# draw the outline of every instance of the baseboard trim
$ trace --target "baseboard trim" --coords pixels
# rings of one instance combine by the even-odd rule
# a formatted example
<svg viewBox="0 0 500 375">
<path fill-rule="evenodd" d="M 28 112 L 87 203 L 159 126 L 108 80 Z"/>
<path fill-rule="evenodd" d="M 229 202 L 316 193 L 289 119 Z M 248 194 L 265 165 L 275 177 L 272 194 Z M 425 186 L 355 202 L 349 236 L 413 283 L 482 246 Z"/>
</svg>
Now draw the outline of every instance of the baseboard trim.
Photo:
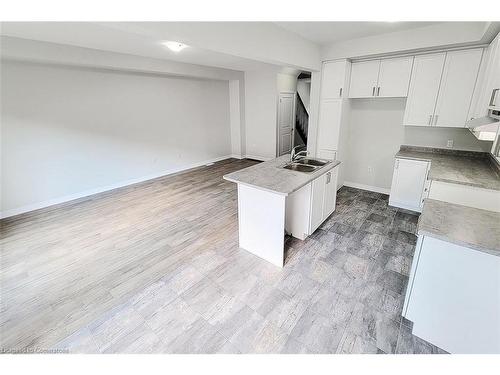
<svg viewBox="0 0 500 375">
<path fill-rule="evenodd" d="M 245 157 L 245 158 L 252 159 L 260 161 L 268 161 L 274 159 L 273 157 L 265 157 L 257 155 L 250 154 L 246 154 Z"/>
<path fill-rule="evenodd" d="M 348 181 L 344 181 L 344 186 L 366 190 L 370 191 L 389 195 L 390 193 L 390 189 L 384 188 L 368 185 L 352 182 Z"/>
<path fill-rule="evenodd" d="M 191 169 L 196 168 L 212 163 L 228 159 L 234 157 L 231 155 L 224 155 L 224 156 L 202 161 L 184 166 L 170 169 L 157 173 L 137 178 L 124 181 L 117 183 L 93 189 L 86 190 L 81 192 L 60 197 L 8 210 L 0 213 L 0 219 L 2 219 L 14 216 L 52 206 L 88 197 L 97 194 L 125 187 L 139 183 L 170 175 L 177 173 L 184 172 Z"/>
<path fill-rule="evenodd" d="M 238 159 L 243 159 L 246 157 L 240 154 L 232 154 L 228 157 Z"/>
</svg>

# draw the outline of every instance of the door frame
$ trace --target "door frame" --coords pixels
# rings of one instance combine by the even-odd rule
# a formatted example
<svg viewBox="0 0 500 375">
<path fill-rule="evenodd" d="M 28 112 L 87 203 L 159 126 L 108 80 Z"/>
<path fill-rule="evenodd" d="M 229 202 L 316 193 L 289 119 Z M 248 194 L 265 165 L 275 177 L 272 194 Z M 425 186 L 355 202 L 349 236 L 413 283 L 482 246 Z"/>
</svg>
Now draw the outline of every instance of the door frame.
<svg viewBox="0 0 500 375">
<path fill-rule="evenodd" d="M 292 131 L 291 148 L 293 149 L 295 133 L 295 123 L 296 107 L 296 103 L 297 91 L 280 91 L 278 94 L 276 110 L 277 110 L 276 123 L 276 144 L 275 151 L 276 157 L 279 157 L 280 147 L 280 132 L 279 134 L 280 128 L 280 99 L 282 95 L 293 95 L 292 114 Z"/>
</svg>

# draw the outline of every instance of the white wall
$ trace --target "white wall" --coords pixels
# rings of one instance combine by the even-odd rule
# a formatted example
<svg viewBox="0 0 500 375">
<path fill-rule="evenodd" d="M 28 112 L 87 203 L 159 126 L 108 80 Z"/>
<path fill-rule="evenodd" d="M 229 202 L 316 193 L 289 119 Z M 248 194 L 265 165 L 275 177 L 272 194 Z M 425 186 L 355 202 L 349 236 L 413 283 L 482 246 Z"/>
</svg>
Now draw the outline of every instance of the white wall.
<svg viewBox="0 0 500 375">
<path fill-rule="evenodd" d="M 494 25 L 490 22 L 448 22 L 424 27 L 348 40 L 330 44 L 322 47 L 322 61 L 346 58 L 362 57 L 371 55 L 388 54 L 425 50 L 455 46 L 460 46 L 483 43 L 489 43 L 498 31 L 498 25 Z"/>
<path fill-rule="evenodd" d="M 347 157 L 345 161 L 345 185 L 364 185 L 383 190 L 390 189 L 392 178 L 394 156 L 402 144 L 420 146 L 445 148 L 448 139 L 454 139 L 454 149 L 477 151 L 488 151 L 491 146 L 491 142 L 480 142 L 467 129 L 447 128 L 407 127 L 402 125 L 406 100 L 402 98 L 384 99 L 360 99 L 350 100 L 350 112 L 348 123 Z"/>
<path fill-rule="evenodd" d="M 4 216 L 31 209 L 163 174 L 227 156 L 231 153 L 229 114 L 228 82 L 168 77 L 161 75 L 128 73 L 119 71 L 102 70 L 2 61 L 1 103 L 2 141 L 2 210 Z"/>
<path fill-rule="evenodd" d="M 308 113 L 310 112 L 310 98 L 311 84 L 310 80 L 298 80 L 297 83 L 297 91 Z"/>
<path fill-rule="evenodd" d="M 246 156 L 250 158 L 261 160 L 267 160 L 276 157 L 276 132 L 277 110 L 277 70 L 272 68 L 245 72 L 245 120 Z"/>
<path fill-rule="evenodd" d="M 276 78 L 277 86 L 277 92 L 296 92 L 297 90 L 297 75 L 293 75 L 281 73 L 278 73 Z"/>
</svg>

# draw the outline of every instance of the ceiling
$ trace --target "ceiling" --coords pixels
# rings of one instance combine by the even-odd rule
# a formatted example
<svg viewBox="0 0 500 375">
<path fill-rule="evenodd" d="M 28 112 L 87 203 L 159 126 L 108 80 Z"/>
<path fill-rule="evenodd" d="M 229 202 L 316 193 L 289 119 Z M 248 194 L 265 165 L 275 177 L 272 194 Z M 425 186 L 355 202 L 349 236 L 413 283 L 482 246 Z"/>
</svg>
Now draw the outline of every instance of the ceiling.
<svg viewBox="0 0 500 375">
<path fill-rule="evenodd" d="M 255 69 L 269 65 L 253 60 L 191 46 L 178 53 L 173 52 L 160 43 L 169 39 L 153 34 L 147 27 L 147 23 L 136 23 L 132 24 L 113 22 L 2 22 L 0 34 L 9 36 L 55 43 L 115 52 L 200 65 L 243 71 Z"/>
<path fill-rule="evenodd" d="M 359 38 L 375 35 L 401 31 L 434 25 L 445 22 L 274 22 L 279 26 L 289 31 L 297 34 L 308 40 L 321 45 Z"/>
</svg>

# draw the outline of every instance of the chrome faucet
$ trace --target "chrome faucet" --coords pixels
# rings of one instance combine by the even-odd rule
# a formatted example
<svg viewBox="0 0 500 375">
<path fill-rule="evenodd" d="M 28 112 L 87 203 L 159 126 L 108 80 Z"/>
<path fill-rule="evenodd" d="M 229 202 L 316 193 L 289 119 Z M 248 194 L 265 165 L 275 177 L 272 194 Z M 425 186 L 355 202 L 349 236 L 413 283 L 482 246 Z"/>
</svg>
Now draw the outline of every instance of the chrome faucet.
<svg viewBox="0 0 500 375">
<path fill-rule="evenodd" d="M 306 147 L 303 145 L 299 145 L 292 148 L 291 153 L 290 161 L 293 162 L 300 156 L 307 156 L 307 150 L 303 150 L 298 152 L 296 152 L 296 149 Z"/>
</svg>

